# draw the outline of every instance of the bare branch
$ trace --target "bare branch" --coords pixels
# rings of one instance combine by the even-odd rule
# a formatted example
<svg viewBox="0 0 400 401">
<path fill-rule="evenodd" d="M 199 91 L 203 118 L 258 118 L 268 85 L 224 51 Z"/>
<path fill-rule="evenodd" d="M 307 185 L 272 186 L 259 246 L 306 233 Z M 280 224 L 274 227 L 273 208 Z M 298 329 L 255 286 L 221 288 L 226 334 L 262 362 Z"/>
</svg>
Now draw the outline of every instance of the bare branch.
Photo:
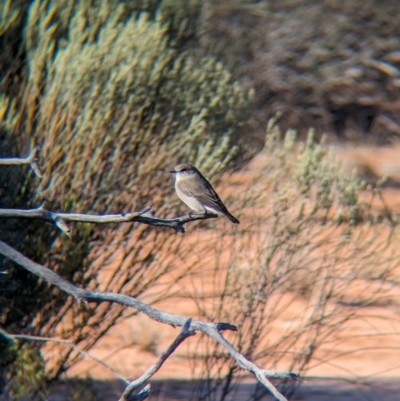
<svg viewBox="0 0 400 401">
<path fill-rule="evenodd" d="M 4 330 L 0 328 L 0 335 L 1 335 L 8 340 L 14 343 L 15 342 L 15 338 Z"/>
<path fill-rule="evenodd" d="M 190 317 L 183 326 L 181 331 L 174 341 L 155 363 L 155 364 L 148 369 L 143 375 L 134 381 L 130 383 L 128 387 L 126 388 L 119 401 L 131 401 L 137 396 L 133 396 L 133 391 L 134 391 L 148 380 L 160 369 L 163 364 L 169 357 L 185 339 L 196 334 L 194 330 L 189 329 L 193 320 Z"/>
<path fill-rule="evenodd" d="M 148 397 L 150 393 L 150 386 L 146 386 L 142 391 L 137 394 L 133 394 L 133 392 L 148 381 L 161 367 L 169 357 L 185 339 L 196 334 L 194 330 L 189 330 L 192 320 L 190 317 L 186 322 L 178 336 L 168 348 L 160 357 L 153 366 L 152 366 L 139 378 L 129 383 L 128 379 L 122 376 L 110 366 L 103 361 L 91 355 L 78 347 L 70 341 L 61 339 L 51 338 L 38 336 L 22 335 L 10 334 L 1 329 L 0 330 L 0 334 L 12 341 L 18 340 L 46 342 L 52 342 L 69 346 L 83 356 L 91 359 L 98 363 L 114 374 L 128 385 L 121 397 L 119 401 L 135 401 L 142 400 Z"/>
<path fill-rule="evenodd" d="M 37 163 L 37 155 L 40 149 L 37 145 L 31 151 L 27 157 L 23 158 L 0 158 L 0 165 L 24 165 L 29 164 L 32 169 L 36 175 L 37 177 L 42 178 L 42 174 L 39 167 Z"/>
<path fill-rule="evenodd" d="M 137 222 L 153 226 L 162 226 L 172 228 L 181 233 L 185 233 L 184 224 L 188 222 L 219 217 L 215 214 L 208 213 L 188 215 L 171 219 L 163 219 L 155 217 L 150 213 L 152 207 L 148 207 L 138 212 L 109 215 L 95 215 L 72 213 L 60 213 L 48 211 L 41 206 L 40 208 L 24 210 L 18 209 L 0 209 L 0 218 L 15 218 L 38 219 L 50 222 L 58 227 L 61 231 L 70 237 L 71 231 L 67 223 L 70 222 L 81 222 L 105 224 L 112 223 Z"/>
<path fill-rule="evenodd" d="M 179 217 L 171 219 L 163 219 L 152 216 L 147 214 L 138 216 L 135 220 L 135 222 L 139 222 L 145 224 L 153 226 L 161 226 L 173 228 L 178 232 L 185 233 L 184 224 L 188 222 L 209 219 L 218 218 L 217 214 L 207 212 L 203 214 L 192 214 Z"/>
<path fill-rule="evenodd" d="M 274 378 L 279 379 L 289 379 L 294 380 L 299 382 L 303 382 L 303 380 L 298 374 L 291 372 L 283 372 L 267 370 L 262 370 L 263 375 L 268 378 L 270 379 Z"/>
<path fill-rule="evenodd" d="M 184 327 L 187 321 L 184 317 L 177 315 L 163 312 L 134 298 L 125 295 L 108 292 L 98 292 L 85 290 L 75 286 L 49 269 L 32 261 L 3 242 L 0 241 L 0 253 L 7 257 L 33 274 L 56 286 L 63 291 L 72 296 L 79 302 L 93 302 L 97 303 L 106 302 L 113 302 L 130 307 L 134 308 L 144 313 L 154 320 L 168 325 Z M 206 334 L 222 345 L 241 368 L 246 370 L 253 374 L 275 397 L 278 401 L 286 401 L 285 397 L 279 393 L 277 389 L 268 381 L 266 377 L 280 377 L 278 372 L 271 374 L 270 371 L 263 370 L 248 360 L 235 349 L 221 334 L 219 330 L 226 329 L 236 331 L 236 327 L 232 325 L 223 323 L 207 323 L 197 320 L 191 320 L 190 329 L 194 330 L 198 330 Z M 291 373 L 288 376 L 293 379 L 298 379 L 298 375 Z M 284 378 L 288 377 L 286 373 Z"/>
<path fill-rule="evenodd" d="M 185 233 L 184 224 L 191 221 L 201 220 L 213 218 L 217 218 L 219 216 L 211 213 L 199 214 L 193 214 L 172 219 L 163 219 L 155 217 L 150 212 L 152 208 L 148 207 L 138 212 L 125 213 L 114 215 L 93 215 L 73 213 L 58 213 L 45 210 L 42 204 L 40 208 L 26 210 L 16 209 L 0 209 L 0 218 L 15 218 L 38 219 L 50 222 L 55 225 L 64 233 L 70 237 L 71 231 L 67 222 L 82 222 L 106 224 L 107 223 L 138 222 L 153 226 L 162 226 L 172 228 L 181 233 Z M 24 158 L 8 158 L 0 159 L 0 165 L 22 165 L 29 164 L 39 178 L 42 177 L 37 161 L 37 154 L 40 149 L 39 147 L 34 147 L 28 156 Z"/>
<path fill-rule="evenodd" d="M 111 223 L 130 222 L 134 221 L 137 217 L 150 211 L 150 206 L 138 212 L 115 215 L 95 215 L 71 213 L 59 213 L 48 211 L 41 206 L 40 208 L 26 210 L 16 209 L 0 209 L 0 218 L 14 218 L 37 219 L 47 221 L 55 225 L 63 232 L 70 237 L 71 232 L 67 223 L 72 221 L 77 222 L 100 223 Z"/>
<path fill-rule="evenodd" d="M 131 396 L 131 397 L 129 401 L 141 401 L 149 397 L 151 391 L 150 386 L 151 385 L 146 385 L 138 394 Z"/>
</svg>

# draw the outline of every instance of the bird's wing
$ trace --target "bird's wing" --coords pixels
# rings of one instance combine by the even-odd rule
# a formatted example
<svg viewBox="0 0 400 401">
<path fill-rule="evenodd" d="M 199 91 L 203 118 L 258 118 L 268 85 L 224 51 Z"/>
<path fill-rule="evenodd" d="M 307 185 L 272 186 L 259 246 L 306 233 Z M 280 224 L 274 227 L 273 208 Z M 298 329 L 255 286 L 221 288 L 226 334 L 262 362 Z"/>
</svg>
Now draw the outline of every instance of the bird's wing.
<svg viewBox="0 0 400 401">
<path fill-rule="evenodd" d="M 190 197 L 196 197 L 200 203 L 201 203 L 205 206 L 210 208 L 227 212 L 227 210 L 220 198 L 211 185 L 203 176 L 201 182 L 197 181 L 196 185 L 186 185 L 184 189 L 180 188 L 181 191 L 186 195 Z"/>
</svg>

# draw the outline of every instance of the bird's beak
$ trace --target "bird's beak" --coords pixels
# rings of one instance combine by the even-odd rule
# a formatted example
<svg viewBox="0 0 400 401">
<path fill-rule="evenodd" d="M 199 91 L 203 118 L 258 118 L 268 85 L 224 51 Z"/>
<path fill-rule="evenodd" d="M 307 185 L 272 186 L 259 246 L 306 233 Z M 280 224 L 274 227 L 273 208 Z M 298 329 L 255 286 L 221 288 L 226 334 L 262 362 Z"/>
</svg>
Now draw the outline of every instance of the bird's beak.
<svg viewBox="0 0 400 401">
<path fill-rule="evenodd" d="M 174 170 L 168 172 L 172 173 L 173 174 L 178 172 Z"/>
</svg>

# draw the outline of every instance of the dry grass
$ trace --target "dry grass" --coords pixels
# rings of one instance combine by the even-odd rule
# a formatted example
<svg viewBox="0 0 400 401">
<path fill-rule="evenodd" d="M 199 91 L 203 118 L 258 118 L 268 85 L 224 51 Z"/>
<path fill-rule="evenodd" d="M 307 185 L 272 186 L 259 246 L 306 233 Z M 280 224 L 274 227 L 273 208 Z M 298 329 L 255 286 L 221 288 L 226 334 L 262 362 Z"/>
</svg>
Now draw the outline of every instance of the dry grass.
<svg viewBox="0 0 400 401">
<path fill-rule="evenodd" d="M 384 138 L 397 138 L 400 131 L 398 92 L 400 83 L 399 26 L 397 19 L 397 3 L 390 1 L 368 0 L 361 3 L 357 1 L 286 0 L 278 2 L 266 0 L 254 2 L 239 0 L 209 1 L 204 3 L 202 44 L 207 50 L 222 57 L 236 73 L 245 75 L 256 89 L 256 99 L 258 111 L 254 115 L 254 124 L 259 124 L 260 130 L 267 120 L 279 112 L 285 117 L 279 123 L 284 129 L 295 128 L 304 133 L 311 127 L 317 128 L 318 134 L 325 132 L 334 133 L 349 139 L 365 141 L 365 134 L 372 134 L 371 141 Z"/>
<path fill-rule="evenodd" d="M 395 327 L 390 328 L 400 307 L 397 295 L 400 287 L 398 261 L 400 256 L 398 222 L 380 215 L 359 194 L 364 185 L 354 174 L 350 174 L 335 161 L 328 147 L 314 142 L 311 136 L 300 148 L 295 145 L 293 132 L 289 132 L 282 141 L 278 129 L 270 127 L 267 137 L 264 162 L 258 166 L 261 172 L 249 182 L 232 190 L 235 199 L 233 209 L 240 210 L 241 227 L 233 232 L 231 226 L 214 234 L 199 233 L 189 249 L 181 248 L 181 259 L 193 264 L 193 286 L 185 286 L 184 294 L 195 302 L 201 317 L 211 321 L 227 321 L 238 325 L 240 331 L 229 339 L 245 355 L 268 369 L 291 370 L 306 376 L 309 371 L 324 376 L 331 366 L 341 366 L 344 375 L 357 375 L 341 364 L 343 355 L 362 353 L 356 345 L 357 328 L 353 334 L 344 334 L 349 326 L 363 325 L 373 315 L 380 313 L 380 327 L 369 329 L 369 337 L 381 340 L 384 348 L 385 339 L 398 337 Z M 202 336 L 192 351 L 194 376 L 206 379 L 195 392 L 197 399 L 200 395 L 210 400 L 232 395 L 242 374 L 231 363 L 230 358 L 210 341 Z M 264 391 L 256 385 L 253 396 L 255 400 Z M 282 320 L 288 323 L 283 326 L 275 323 Z M 292 391 L 291 384 L 285 391 Z"/>
<path fill-rule="evenodd" d="M 378 215 L 358 198 L 363 185 L 354 175 L 346 173 L 323 146 L 316 144 L 311 137 L 301 150 L 295 146 L 294 133 L 289 133 L 282 142 L 280 133 L 270 125 L 264 151 L 267 156 L 259 176 L 227 201 L 243 211 L 243 225 L 233 233 L 231 227 L 205 243 L 200 240 L 205 227 L 214 227 L 222 221 L 196 225 L 200 236 L 195 243 L 142 227 L 123 226 L 99 230 L 87 225 L 78 225 L 72 241 L 36 226 L 20 227 L 25 252 L 75 282 L 92 288 L 148 296 L 153 302 L 165 298 L 179 279 L 200 268 L 214 287 L 209 297 L 199 287 L 185 295 L 194 296 L 200 314 L 208 319 L 229 320 L 242 327 L 235 343 L 246 355 L 269 367 L 280 367 L 285 356 L 284 368 L 306 372 L 313 357 L 324 361 L 335 357 L 323 345 L 340 343 L 340 327 L 360 317 L 359 305 L 397 305 L 391 291 L 399 288 L 395 271 L 398 254 L 396 221 Z M 189 23 L 184 14 L 174 13 L 174 2 L 164 2 L 171 18 L 156 10 L 145 12 L 117 2 L 34 1 L 30 5 L 23 40 L 26 56 L 26 77 L 15 86 L 22 90 L 18 97 L 7 92 L 0 100 L 0 133 L 22 153 L 32 142 L 41 144 L 45 179 L 37 185 L 28 176 L 10 198 L 25 205 L 47 198 L 53 208 L 86 212 L 129 211 L 151 203 L 160 215 L 172 215 L 176 206 L 165 170 L 179 161 L 193 161 L 215 184 L 223 170 L 236 160 L 239 130 L 246 117 L 246 107 L 251 94 L 235 81 L 224 65 L 184 46 Z M 214 40 L 216 54 L 222 54 L 220 46 L 233 50 L 233 57 L 250 57 L 254 62 L 249 69 L 259 90 L 256 95 L 261 105 L 271 98 L 273 105 L 260 121 L 279 109 L 287 126 L 333 127 L 332 112 L 349 104 L 383 108 L 396 90 L 397 76 L 391 76 L 387 65 L 372 62 L 388 58 L 400 44 L 376 25 L 375 36 L 365 37 L 357 32 L 369 11 L 385 26 L 393 27 L 389 2 L 383 9 L 371 0 L 360 9 L 353 4 L 298 2 L 295 8 L 289 0 L 282 5 L 285 13 L 266 1 L 253 6 L 237 1 L 224 5 L 205 2 L 203 33 L 212 33 L 209 24 L 225 32 L 221 40 Z M 3 323 L 11 322 L 14 328 L 31 325 L 37 333 L 67 337 L 88 350 L 124 313 L 119 306 L 82 309 L 61 296 L 56 298 L 43 284 L 28 287 L 26 277 L 16 277 L 24 286 L 24 305 L 13 299 L 1 317 Z M 213 346 L 201 339 L 197 354 L 207 353 L 204 377 L 221 379 L 220 386 L 232 384 L 238 376 Z M 301 316 L 287 318 L 292 322 L 271 343 L 267 335 L 271 322 L 301 298 L 306 306 Z M 48 377 L 54 378 L 75 361 L 78 355 L 55 349 L 47 366 Z M 234 29 L 220 18 L 223 12 L 228 19 L 238 10 L 254 22 L 252 33 Z M 29 304 L 22 321 L 15 317 L 15 311 Z M 9 28 L 14 30 L 12 13 L 5 13 Z M 321 19 L 321 11 L 332 14 L 332 20 Z M 184 259 L 185 269 L 175 268 Z M 206 269 L 211 260 L 218 267 Z M 37 309 L 38 293 L 44 294 Z M 202 36 L 205 49 L 209 38 Z M 375 54 L 366 54 L 371 46 Z"/>
<path fill-rule="evenodd" d="M 18 200 L 25 206 L 48 200 L 47 208 L 96 213 L 132 211 L 151 204 L 159 216 L 175 215 L 177 202 L 172 196 L 173 188 L 172 180 L 167 171 L 179 161 L 190 161 L 216 181 L 223 170 L 233 163 L 239 150 L 237 143 L 238 132 L 246 117 L 245 113 L 250 95 L 238 82 L 234 81 L 225 66 L 212 57 L 203 57 L 195 51 L 184 48 L 184 39 L 187 32 L 188 20 L 182 11 L 173 14 L 170 2 L 149 13 L 122 3 L 106 2 L 36 1 L 30 4 L 23 36 L 28 73 L 23 92 L 18 98 L 3 96 L 1 100 L 2 116 L 1 129 L 5 131 L 5 138 L 13 138 L 21 154 L 32 143 L 41 145 L 41 163 L 45 177 L 39 183 L 27 177 L 19 190 Z M 138 296 L 172 270 L 174 265 L 160 258 L 160 250 L 173 249 L 175 234 L 158 232 L 143 226 L 128 225 L 95 229 L 89 225 L 77 225 L 72 240 L 57 235 L 52 228 L 29 225 L 18 227 L 20 234 L 13 244 L 35 260 L 43 262 L 62 275 L 81 285 Z M 24 298 L 10 301 L 1 322 L 19 324 L 21 320 L 16 310 L 22 310 L 36 333 L 55 334 L 75 341 L 87 350 L 122 316 L 122 307 L 102 305 L 96 308 L 85 308 L 75 305 L 61 294 L 54 295 L 43 283 L 27 285 L 29 278 L 13 269 L 13 281 L 24 284 Z M 74 361 L 77 355 L 61 350 L 54 353 L 47 365 L 48 378 L 55 378 Z M 14 196 L 9 196 L 9 207 L 18 204 Z"/>
<path fill-rule="evenodd" d="M 191 51 L 177 52 L 168 36 L 169 26 L 158 18 L 151 20 L 149 13 L 132 14 L 128 20 L 122 5 L 113 9 L 104 2 L 98 13 L 98 20 L 90 25 L 86 14 L 89 10 L 78 10 L 69 17 L 68 41 L 56 38 L 56 26 L 51 23 L 57 6 L 49 7 L 37 0 L 31 7 L 26 34 L 29 51 L 30 77 L 26 100 L 28 134 L 43 145 L 43 159 L 47 161 L 45 176 L 40 186 L 40 195 L 52 200 L 56 197 L 80 208 L 90 206 L 92 210 L 108 210 L 129 204 L 142 206 L 144 202 L 151 200 L 155 207 L 160 205 L 153 199 L 158 185 L 165 182 L 165 171 L 170 164 L 184 158 L 193 162 L 210 174 L 223 169 L 238 150 L 232 143 L 233 132 L 226 131 L 238 117 L 246 102 L 246 95 L 238 83 L 233 82 L 225 68 L 213 59 L 197 59 Z M 134 193 L 139 187 L 141 193 L 139 204 Z"/>
</svg>

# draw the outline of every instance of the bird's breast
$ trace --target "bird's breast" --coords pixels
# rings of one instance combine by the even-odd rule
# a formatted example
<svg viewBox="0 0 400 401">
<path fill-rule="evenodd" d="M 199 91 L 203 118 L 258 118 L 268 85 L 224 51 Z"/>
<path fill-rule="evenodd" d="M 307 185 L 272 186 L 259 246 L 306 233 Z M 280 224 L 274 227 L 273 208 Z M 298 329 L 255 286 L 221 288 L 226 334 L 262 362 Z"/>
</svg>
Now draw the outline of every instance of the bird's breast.
<svg viewBox="0 0 400 401">
<path fill-rule="evenodd" d="M 196 197 L 189 196 L 182 192 L 179 187 L 179 183 L 177 181 L 175 185 L 176 192 L 178 196 L 191 210 L 199 212 L 203 212 L 206 210 L 205 209 L 201 202 L 198 201 Z"/>
</svg>

